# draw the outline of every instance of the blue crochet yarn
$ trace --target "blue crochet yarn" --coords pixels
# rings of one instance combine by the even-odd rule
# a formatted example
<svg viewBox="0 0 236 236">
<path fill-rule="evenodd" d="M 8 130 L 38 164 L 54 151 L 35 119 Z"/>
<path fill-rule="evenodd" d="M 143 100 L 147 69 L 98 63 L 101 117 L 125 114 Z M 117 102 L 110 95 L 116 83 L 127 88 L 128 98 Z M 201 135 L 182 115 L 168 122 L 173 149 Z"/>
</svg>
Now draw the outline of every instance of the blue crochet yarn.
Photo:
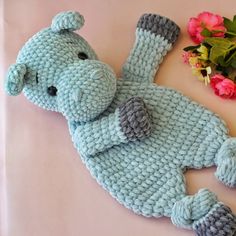
<svg viewBox="0 0 236 236">
<path fill-rule="evenodd" d="M 122 204 L 136 213 L 149 217 L 169 216 L 176 226 L 192 229 L 199 235 L 236 235 L 236 218 L 229 208 L 222 203 L 218 202 L 216 196 L 208 190 L 202 189 L 194 195 L 187 197 L 183 172 L 188 168 L 201 168 L 217 165 L 216 177 L 225 184 L 231 187 L 236 187 L 236 139 L 230 137 L 224 122 L 215 114 L 171 88 L 162 87 L 152 83 L 159 66 L 167 52 L 171 49 L 179 34 L 179 27 L 168 18 L 152 14 L 144 14 L 140 19 L 137 26 L 135 44 L 123 68 L 122 79 L 118 80 L 111 68 L 98 60 L 96 54 L 84 39 L 71 31 L 82 28 L 84 20 L 78 12 L 63 12 L 54 17 L 51 27 L 40 31 L 29 40 L 20 51 L 16 63 L 10 67 L 5 83 L 5 89 L 9 95 L 18 95 L 22 90 L 28 99 L 40 107 L 50 110 L 61 112 L 67 119 L 71 135 L 75 146 L 81 154 L 81 158 L 94 178 L 115 198 Z"/>
<path fill-rule="evenodd" d="M 218 179 L 230 187 L 236 187 L 236 148 L 235 150 L 236 144 L 236 138 L 230 138 L 225 141 L 219 151 L 216 158 L 217 162 L 217 170 L 215 174 Z"/>
</svg>

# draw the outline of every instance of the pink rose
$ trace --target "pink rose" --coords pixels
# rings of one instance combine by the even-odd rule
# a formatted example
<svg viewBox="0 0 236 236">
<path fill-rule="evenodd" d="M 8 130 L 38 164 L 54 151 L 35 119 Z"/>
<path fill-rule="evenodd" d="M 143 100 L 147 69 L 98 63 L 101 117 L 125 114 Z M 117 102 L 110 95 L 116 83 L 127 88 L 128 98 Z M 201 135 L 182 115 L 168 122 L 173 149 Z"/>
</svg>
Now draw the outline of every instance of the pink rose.
<svg viewBox="0 0 236 236">
<path fill-rule="evenodd" d="M 217 74 L 211 77 L 210 85 L 214 90 L 216 95 L 217 95 L 223 98 L 236 98 L 236 86 L 233 81 L 227 78 L 220 74 Z"/>
<path fill-rule="evenodd" d="M 202 12 L 196 17 L 198 18 L 190 18 L 189 22 L 188 23 L 188 32 L 191 38 L 194 42 L 198 44 L 202 42 L 203 41 L 205 37 L 202 35 L 201 34 L 204 29 L 210 30 L 209 31 L 213 34 L 210 36 L 215 37 L 224 37 L 225 31 L 226 33 L 226 29 L 224 26 L 224 20 L 221 16 L 207 12 Z M 213 32 L 215 31 L 221 31 L 219 32 Z"/>
</svg>

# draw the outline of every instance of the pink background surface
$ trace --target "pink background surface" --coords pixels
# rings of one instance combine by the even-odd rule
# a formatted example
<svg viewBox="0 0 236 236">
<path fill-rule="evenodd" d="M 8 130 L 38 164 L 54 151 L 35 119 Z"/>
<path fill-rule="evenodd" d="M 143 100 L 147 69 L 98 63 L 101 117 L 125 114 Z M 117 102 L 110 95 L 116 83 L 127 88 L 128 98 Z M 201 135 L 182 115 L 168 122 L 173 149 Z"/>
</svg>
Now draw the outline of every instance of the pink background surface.
<svg viewBox="0 0 236 236">
<path fill-rule="evenodd" d="M 192 231 L 182 230 L 174 227 L 168 218 L 154 219 L 148 219 L 136 215 L 122 206 L 98 185 L 81 162 L 80 158 L 73 146 L 65 120 L 61 115 L 43 110 L 28 102 L 23 95 L 16 97 L 5 97 L 1 87 L 1 112 L 4 124 L 2 128 L 4 137 L 1 148 L 1 174 L 6 184 L 1 181 L 2 211 L 1 227 L 3 236 L 54 236 L 95 235 L 112 236 L 121 235 L 130 236 L 153 235 L 178 236 L 193 235 Z M 42 28 L 49 26 L 53 16 L 60 11 L 69 10 L 77 10 L 84 15 L 86 22 L 84 27 L 80 32 L 92 45 L 101 59 L 112 66 L 118 75 L 133 43 L 136 23 L 141 14 L 147 12 L 157 13 L 168 17 L 175 21 L 182 29 L 182 33 L 173 50 L 164 61 L 156 78 L 157 83 L 171 87 L 181 91 L 186 95 L 199 102 L 220 115 L 227 123 L 232 136 L 236 136 L 236 101 L 226 101 L 215 96 L 212 91 L 194 78 L 189 67 L 183 64 L 181 60 L 181 49 L 191 43 L 186 33 L 186 23 L 189 18 L 204 10 L 208 10 L 231 18 L 236 12 L 236 5 L 235 0 L 197 0 L 193 1 L 187 0 L 172 1 L 168 0 L 138 0 L 134 1 L 120 0 L 91 0 L 57 1 L 35 0 L 5 0 L 3 10 L 4 42 L 3 47 L 4 53 L 0 60 L 2 67 L 0 72 L 5 72 L 9 64 L 14 63 L 18 51 L 27 39 Z M 214 176 L 215 167 L 199 171 L 190 171 L 186 174 L 188 190 L 190 194 L 196 193 L 199 188 L 207 187 L 213 191 L 236 212 L 236 190 L 229 189 L 217 181 Z"/>
</svg>

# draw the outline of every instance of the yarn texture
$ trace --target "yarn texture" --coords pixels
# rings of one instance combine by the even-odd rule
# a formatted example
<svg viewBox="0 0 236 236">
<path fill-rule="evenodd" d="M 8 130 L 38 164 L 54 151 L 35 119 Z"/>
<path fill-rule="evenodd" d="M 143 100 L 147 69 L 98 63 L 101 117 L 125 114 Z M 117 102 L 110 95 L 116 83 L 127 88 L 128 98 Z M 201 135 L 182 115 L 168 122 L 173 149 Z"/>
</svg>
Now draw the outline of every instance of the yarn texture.
<svg viewBox="0 0 236 236">
<path fill-rule="evenodd" d="M 74 145 L 80 154 L 82 160 L 98 183 L 123 205 L 138 214 L 148 217 L 155 217 L 168 216 L 176 226 L 194 230 L 197 235 L 224 235 L 229 236 L 236 235 L 236 217 L 228 207 L 217 200 L 216 195 L 207 189 L 201 189 L 194 195 L 187 195 L 183 172 L 189 168 L 194 168 L 198 169 L 217 165 L 216 177 L 223 183 L 230 187 L 236 187 L 236 139 L 229 136 L 227 126 L 221 118 L 201 105 L 191 100 L 176 90 L 158 85 L 153 83 L 155 75 L 164 57 L 171 49 L 179 34 L 180 30 L 176 23 L 165 17 L 154 14 L 144 14 L 137 23 L 136 38 L 133 48 L 122 69 L 122 78 L 117 80 L 113 70 L 107 65 L 101 62 L 93 50 L 85 40 L 73 31 L 82 28 L 85 19 L 77 12 L 70 11 L 60 13 L 54 17 L 51 27 L 42 30 L 28 40 L 19 53 L 15 64 L 10 67 L 5 82 L 5 89 L 9 95 L 18 95 L 22 90 L 27 98 L 35 104 L 45 109 L 60 112 L 66 117 Z"/>
<path fill-rule="evenodd" d="M 236 138 L 229 138 L 231 139 L 227 139 L 223 144 L 217 156 L 217 161 L 218 165 L 217 170 L 215 174 L 218 179 L 230 187 L 236 187 Z"/>
</svg>

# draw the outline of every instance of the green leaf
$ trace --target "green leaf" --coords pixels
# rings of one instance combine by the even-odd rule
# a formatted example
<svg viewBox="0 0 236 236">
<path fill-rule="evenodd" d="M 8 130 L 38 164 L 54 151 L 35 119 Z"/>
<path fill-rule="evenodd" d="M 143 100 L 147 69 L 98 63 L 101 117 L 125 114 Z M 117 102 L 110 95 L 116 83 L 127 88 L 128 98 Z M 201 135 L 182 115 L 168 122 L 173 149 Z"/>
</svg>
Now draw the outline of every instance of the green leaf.
<svg viewBox="0 0 236 236">
<path fill-rule="evenodd" d="M 221 73 L 222 75 L 227 76 L 228 76 L 229 72 L 229 68 L 228 67 L 224 67 L 220 65 L 217 65 L 215 69 L 216 71 Z"/>
<path fill-rule="evenodd" d="M 235 57 L 236 59 L 236 49 L 234 49 L 230 51 L 225 58 L 225 60 L 227 64 L 231 64 L 232 60 L 234 60 Z"/>
<path fill-rule="evenodd" d="M 225 17 L 224 18 L 224 26 L 225 26 L 227 30 L 226 35 L 227 37 L 231 37 L 231 38 L 236 36 L 236 15 L 235 15 L 232 21 L 229 19 Z"/>
<path fill-rule="evenodd" d="M 213 48 L 211 49 L 209 57 L 210 61 L 214 63 L 214 64 L 218 64 L 220 62 L 218 61 L 220 57 L 221 57 L 225 58 L 226 54 L 226 52 L 225 48 L 217 47 L 213 46 L 215 47 L 211 47 Z M 222 62 L 222 59 L 221 60 Z"/>
<path fill-rule="evenodd" d="M 207 46 L 208 52 L 212 46 L 204 42 L 202 42 L 202 46 L 203 44 L 206 48 Z"/>
<path fill-rule="evenodd" d="M 184 48 L 183 50 L 186 51 L 193 51 L 200 47 L 199 45 L 195 46 L 189 46 Z"/>
<path fill-rule="evenodd" d="M 230 65 L 234 68 L 236 69 L 236 51 L 233 55 L 233 56 L 230 61 Z"/>
<path fill-rule="evenodd" d="M 225 58 L 229 50 L 229 48 L 233 46 L 234 44 L 230 41 L 226 39 L 222 38 L 206 38 L 205 41 L 207 43 L 213 47 L 210 49 L 209 60 L 215 64 L 220 64 L 223 66 L 225 66 L 223 62 L 224 62 L 224 58 Z M 221 61 L 219 63 L 219 58 L 222 57 Z"/>
<path fill-rule="evenodd" d="M 224 21 L 224 25 L 226 28 L 226 29 L 230 31 L 233 26 L 234 26 L 233 22 L 229 19 L 225 17 L 223 17 Z"/>
<path fill-rule="evenodd" d="M 211 46 L 211 48 L 209 54 L 209 60 L 216 65 L 219 65 L 223 67 L 229 67 L 234 59 L 235 61 L 236 59 L 236 42 L 230 40 L 226 38 L 210 37 L 212 38 L 206 38 L 203 42 Z"/>
<path fill-rule="evenodd" d="M 235 59 L 231 62 L 231 66 L 236 69 L 236 58 L 233 58 Z"/>
<path fill-rule="evenodd" d="M 224 56 L 219 56 L 217 59 L 217 63 L 221 66 L 223 72 L 224 69 L 225 71 L 226 64 L 224 58 Z"/>
<path fill-rule="evenodd" d="M 206 28 L 204 28 L 201 33 L 202 36 L 206 37 L 210 37 L 212 35 L 211 31 L 210 31 Z"/>
<path fill-rule="evenodd" d="M 212 46 L 216 46 L 224 48 L 228 48 L 234 45 L 235 44 L 231 41 L 225 38 L 211 37 L 212 38 L 207 38 L 203 41 L 206 43 Z"/>
</svg>

